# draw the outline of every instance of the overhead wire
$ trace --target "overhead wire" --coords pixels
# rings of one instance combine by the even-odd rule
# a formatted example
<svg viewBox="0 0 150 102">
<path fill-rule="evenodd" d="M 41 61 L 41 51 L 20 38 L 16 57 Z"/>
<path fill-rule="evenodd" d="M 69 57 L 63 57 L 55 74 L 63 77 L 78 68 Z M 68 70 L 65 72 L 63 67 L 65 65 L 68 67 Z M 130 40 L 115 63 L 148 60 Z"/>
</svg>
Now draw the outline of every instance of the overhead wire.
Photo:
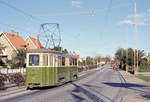
<svg viewBox="0 0 150 102">
<path fill-rule="evenodd" d="M 41 17 L 46 18 L 42 16 L 35 16 L 28 13 L 10 4 L 1 0 L 0 3 L 5 5 L 15 10 L 16 11 L 21 13 L 27 16 L 32 20 L 40 21 L 44 21 L 46 19 L 40 19 L 43 18 Z M 72 15 L 89 15 L 89 14 L 93 16 L 95 16 L 95 12 L 93 11 L 92 10 L 92 14 L 88 11 L 86 12 L 78 12 L 74 13 L 76 12 L 68 13 L 59 14 L 61 13 L 53 15 L 49 15 L 51 16 L 62 16 L 65 15 L 63 16 L 67 15 L 65 16 Z M 107 12 L 111 11 L 110 10 L 110 9 L 117 8 L 125 5 L 113 6 L 112 8 L 112 0 L 110 0 L 109 6 L 107 8 L 101 9 L 95 9 L 95 11 L 99 12 L 97 11 L 102 11 L 109 10 Z"/>
<path fill-rule="evenodd" d="M 1 0 L 0 1 L 0 3 L 5 5 L 15 10 L 16 11 L 21 13 L 32 18 L 32 15 L 31 15 L 20 9 L 16 8 L 16 7 L 9 4 Z"/>
<path fill-rule="evenodd" d="M 104 24 L 108 24 L 109 23 L 108 19 L 109 21 L 109 15 L 111 10 L 112 4 L 112 0 L 110 0 L 109 5 L 108 3 L 108 8 L 106 12 L 105 22 L 107 22 Z"/>
<path fill-rule="evenodd" d="M 12 29 L 17 29 L 22 31 L 23 32 L 27 32 L 25 33 L 32 34 L 36 32 L 32 32 L 22 28 L 14 26 L 14 25 L 7 24 L 2 22 L 0 22 L 0 25 L 6 26 L 11 29 L 14 28 Z"/>
<path fill-rule="evenodd" d="M 31 21 L 35 20 L 37 20 L 35 21 L 41 24 L 40 21 L 42 19 L 37 18 L 34 16 L 16 7 L 2 0 L 0 0 L 0 4 L 2 4 L 16 11 L 17 12 L 18 12 L 30 18 L 30 20 L 33 20 Z M 1 22 L 1 25 L 4 25 L 10 28 L 17 29 L 21 30 L 27 33 L 31 33 L 31 32 L 26 30 L 26 29 L 19 28 L 14 26 L 13 24 L 13 26 L 9 24 L 6 24 Z M 43 22 L 43 19 L 42 20 Z M 32 31 L 32 33 L 33 33 L 33 32 Z"/>
<path fill-rule="evenodd" d="M 44 21 L 44 19 L 39 19 L 41 18 L 35 17 L 35 16 L 24 11 L 23 10 L 16 7 L 2 0 L 0 0 L 0 3 L 18 12 L 30 18 L 30 20 L 35 20 L 39 22 L 42 21 Z"/>
<path fill-rule="evenodd" d="M 38 17 L 39 16 L 34 16 L 16 7 L 2 0 L 0 0 L 0 3 L 6 5 L 4 6 L 9 6 L 7 7 L 11 8 L 16 11 L 22 14 L 23 14 L 28 17 L 32 20 L 34 20 L 41 24 L 40 20 L 41 21 L 43 21 L 45 20 Z M 100 12 L 98 11 L 103 11 L 107 10 L 106 17 L 106 22 L 108 22 L 108 19 L 109 13 L 111 9 L 120 7 L 125 5 L 127 4 L 116 6 L 112 6 L 112 0 L 110 0 L 110 2 L 107 8 L 101 9 L 97 9 L 94 11 L 92 11 L 92 16 L 95 16 L 95 11 Z M 82 15 L 89 15 L 90 14 L 89 11 L 87 12 L 81 12 L 73 13 L 69 13 L 57 14 L 60 15 L 79 15 L 77 14 Z"/>
</svg>

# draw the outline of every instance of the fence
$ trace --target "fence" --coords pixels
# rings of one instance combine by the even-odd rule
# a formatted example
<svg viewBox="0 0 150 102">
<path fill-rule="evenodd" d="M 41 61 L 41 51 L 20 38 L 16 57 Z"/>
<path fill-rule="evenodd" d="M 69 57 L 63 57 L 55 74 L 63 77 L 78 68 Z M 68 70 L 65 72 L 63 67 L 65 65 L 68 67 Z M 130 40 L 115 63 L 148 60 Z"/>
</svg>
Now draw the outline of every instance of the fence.
<svg viewBox="0 0 150 102">
<path fill-rule="evenodd" d="M 15 69 L 5 68 L 0 68 L 0 73 L 4 74 L 17 73 L 19 72 L 24 73 L 26 72 L 26 69 L 24 68 Z"/>
</svg>

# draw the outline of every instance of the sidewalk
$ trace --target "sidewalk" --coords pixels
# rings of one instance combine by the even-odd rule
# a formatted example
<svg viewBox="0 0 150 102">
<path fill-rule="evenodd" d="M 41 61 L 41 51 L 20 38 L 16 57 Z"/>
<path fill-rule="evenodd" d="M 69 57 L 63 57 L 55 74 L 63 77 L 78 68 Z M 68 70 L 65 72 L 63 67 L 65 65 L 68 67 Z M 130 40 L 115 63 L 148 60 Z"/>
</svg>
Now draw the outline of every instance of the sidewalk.
<svg viewBox="0 0 150 102">
<path fill-rule="evenodd" d="M 127 71 L 119 70 L 120 73 L 124 79 L 126 83 L 137 84 L 142 84 L 140 85 L 147 83 L 149 82 L 147 82 L 142 80 L 129 73 L 125 72 Z M 130 95 L 124 96 L 122 102 L 150 102 L 150 98 L 146 98 L 142 97 L 141 93 L 137 93 L 135 96 L 134 94 Z"/>
<path fill-rule="evenodd" d="M 23 86 L 19 87 L 12 87 L 5 90 L 1 90 L 0 93 L 0 97 L 12 94 L 24 91 L 26 90 L 26 86 Z"/>
</svg>

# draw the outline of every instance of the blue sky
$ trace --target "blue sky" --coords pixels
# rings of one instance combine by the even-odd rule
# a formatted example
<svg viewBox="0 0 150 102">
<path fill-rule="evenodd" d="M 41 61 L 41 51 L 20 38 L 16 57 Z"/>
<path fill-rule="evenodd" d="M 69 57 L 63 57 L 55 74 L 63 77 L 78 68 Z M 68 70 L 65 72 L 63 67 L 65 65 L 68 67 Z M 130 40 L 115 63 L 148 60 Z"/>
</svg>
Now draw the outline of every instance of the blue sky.
<svg viewBox="0 0 150 102">
<path fill-rule="evenodd" d="M 128 30 L 129 37 L 128 40 L 128 47 L 135 48 L 134 31 L 133 24 L 134 4 L 133 4 L 135 0 L 0 0 L 10 4 L 6 5 L 2 2 L 0 2 L 0 15 L 1 13 L 0 22 L 0 32 L 8 32 L 13 29 L 25 38 L 29 35 L 35 37 L 38 32 L 39 34 L 40 28 L 40 24 L 47 23 L 60 23 L 60 28 L 62 39 L 62 46 L 70 51 L 74 51 L 80 54 L 82 57 L 99 55 L 104 56 L 113 56 L 116 50 L 120 47 L 127 48 L 126 39 L 126 31 Z M 150 52 L 150 46 L 149 48 L 150 39 L 149 41 L 150 35 L 150 8 L 149 3 L 150 5 L 150 0 L 136 0 L 137 6 L 137 14 L 138 36 L 138 45 L 137 43 L 138 48 L 146 52 Z M 20 10 L 13 9 L 9 5 L 12 5 Z M 30 17 L 32 14 L 33 18 Z"/>
</svg>

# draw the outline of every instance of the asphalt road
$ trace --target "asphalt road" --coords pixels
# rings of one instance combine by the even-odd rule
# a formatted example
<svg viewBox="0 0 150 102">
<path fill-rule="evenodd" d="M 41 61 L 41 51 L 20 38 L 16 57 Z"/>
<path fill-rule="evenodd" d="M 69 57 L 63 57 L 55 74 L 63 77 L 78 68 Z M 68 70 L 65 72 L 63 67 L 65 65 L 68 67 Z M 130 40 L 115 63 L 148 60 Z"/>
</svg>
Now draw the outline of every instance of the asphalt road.
<svg viewBox="0 0 150 102">
<path fill-rule="evenodd" d="M 122 77 L 118 71 L 114 71 L 111 67 L 107 65 L 100 69 L 99 67 L 99 69 L 88 72 L 83 75 L 81 75 L 77 81 L 71 83 L 71 82 L 64 85 L 58 87 L 37 89 L 32 90 L 28 90 L 24 92 L 8 96 L 5 97 L 0 99 L 0 102 L 118 102 L 116 101 L 120 102 L 123 94 L 122 93 L 124 89 L 122 86 L 124 86 L 124 81 Z M 115 84 L 118 83 L 117 85 Z"/>
</svg>

